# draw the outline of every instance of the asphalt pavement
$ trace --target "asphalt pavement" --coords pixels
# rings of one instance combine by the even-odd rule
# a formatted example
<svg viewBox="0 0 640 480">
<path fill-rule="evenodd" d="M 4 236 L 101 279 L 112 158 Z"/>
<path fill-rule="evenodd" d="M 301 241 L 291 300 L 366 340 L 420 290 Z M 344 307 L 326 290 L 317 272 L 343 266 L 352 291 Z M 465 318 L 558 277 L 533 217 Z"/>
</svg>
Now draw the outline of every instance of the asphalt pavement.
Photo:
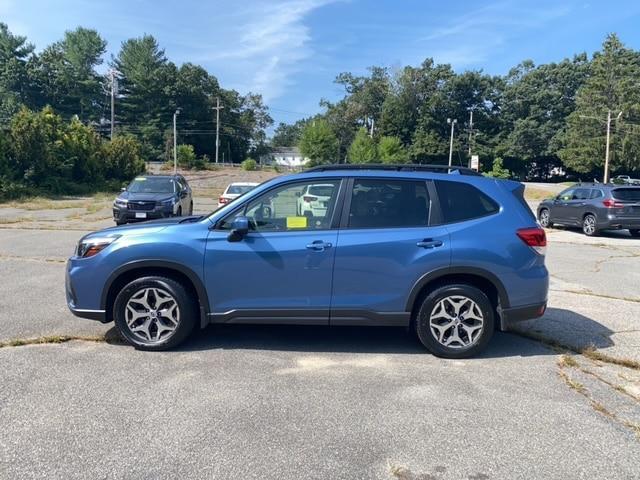
<svg viewBox="0 0 640 480">
<path fill-rule="evenodd" d="M 441 360 L 425 352 L 413 335 L 402 329 L 241 326 L 210 326 L 175 352 L 141 353 L 115 340 L 111 326 L 74 318 L 64 304 L 64 261 L 83 232 L 81 224 L 75 231 L 22 229 L 0 229 L 0 342 L 54 335 L 107 336 L 108 340 L 0 347 L 0 478 L 72 478 L 369 479 L 435 479 L 640 478 L 640 371 L 549 346 L 513 333 L 499 333 L 481 357 L 462 361 Z M 590 240 L 571 230 L 549 231 L 548 265 L 552 275 L 550 307 L 543 319 L 523 324 L 525 334 L 546 337 L 576 349 L 592 345 L 612 358 L 634 360 L 640 350 L 637 321 L 640 316 L 640 241 L 615 234 Z"/>
</svg>

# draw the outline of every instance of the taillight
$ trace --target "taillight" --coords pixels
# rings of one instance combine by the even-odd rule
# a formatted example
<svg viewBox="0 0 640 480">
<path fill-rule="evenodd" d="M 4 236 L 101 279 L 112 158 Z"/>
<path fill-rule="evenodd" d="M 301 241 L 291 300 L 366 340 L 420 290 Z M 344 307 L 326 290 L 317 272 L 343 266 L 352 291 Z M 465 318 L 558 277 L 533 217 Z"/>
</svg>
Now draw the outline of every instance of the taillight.
<svg viewBox="0 0 640 480">
<path fill-rule="evenodd" d="M 219 203 L 221 204 L 225 204 L 229 202 L 229 199 L 226 198 L 221 196 L 220 198 L 219 196 Z"/>
<path fill-rule="evenodd" d="M 303 196 L 303 201 L 308 203 L 312 202 L 317 201 L 318 198 L 314 196 Z"/>
<path fill-rule="evenodd" d="M 531 228 L 526 228 L 518 229 L 516 233 L 519 238 L 526 244 L 537 252 L 538 254 L 543 255 L 546 253 L 546 245 L 547 247 L 546 235 L 544 229 L 537 227 L 533 227 Z"/>
<path fill-rule="evenodd" d="M 619 208 L 624 207 L 624 204 L 620 202 L 616 202 L 615 200 L 611 199 L 606 199 L 601 203 L 607 208 Z"/>
</svg>

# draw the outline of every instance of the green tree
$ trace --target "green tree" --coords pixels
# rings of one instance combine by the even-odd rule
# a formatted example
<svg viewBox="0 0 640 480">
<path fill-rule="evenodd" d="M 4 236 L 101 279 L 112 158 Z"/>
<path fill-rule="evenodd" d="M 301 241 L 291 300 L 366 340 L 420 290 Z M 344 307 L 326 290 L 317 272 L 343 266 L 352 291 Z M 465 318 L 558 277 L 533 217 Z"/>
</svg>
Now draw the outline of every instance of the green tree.
<svg viewBox="0 0 640 480">
<path fill-rule="evenodd" d="M 61 126 L 62 132 L 56 151 L 60 163 L 71 163 L 70 179 L 75 182 L 82 183 L 98 183 L 102 181 L 104 167 L 102 145 L 102 141 L 97 133 L 91 128 L 82 124 L 77 117 L 74 117 L 69 124 Z"/>
<path fill-rule="evenodd" d="M 180 166 L 184 168 L 193 168 L 195 164 L 197 158 L 193 146 L 185 144 L 181 144 L 177 146 L 177 161 Z"/>
<path fill-rule="evenodd" d="M 387 136 L 384 136 L 380 138 L 378 145 L 378 151 L 379 159 L 384 163 L 397 164 L 408 163 L 408 153 L 399 138 Z"/>
<path fill-rule="evenodd" d="M 13 35 L 6 24 L 0 22 L 0 117 L 2 125 L 7 123 L 5 119 L 9 118 L 18 111 L 30 95 L 27 65 L 28 57 L 33 53 L 34 46 L 26 42 L 26 37 Z"/>
<path fill-rule="evenodd" d="M 316 120 L 308 124 L 303 130 L 299 145 L 299 148 L 303 156 L 310 159 L 308 166 L 335 162 L 338 148 L 338 142 L 336 137 L 326 120 Z"/>
<path fill-rule="evenodd" d="M 279 123 L 274 132 L 274 134 L 270 142 L 272 147 L 289 147 L 297 145 L 299 143 L 304 127 L 309 123 L 307 119 L 297 121 L 293 124 Z"/>
<path fill-rule="evenodd" d="M 637 80 L 640 76 L 640 53 L 625 47 L 616 35 L 609 35 L 602 46 L 602 51 L 595 54 L 590 66 L 588 78 L 578 91 L 575 110 L 568 116 L 566 131 L 561 141 L 560 157 L 565 165 L 579 172 L 592 172 L 604 165 L 606 129 L 605 122 L 609 113 L 615 119 L 619 112 L 623 112 L 621 120 L 612 124 L 611 155 L 611 167 L 613 171 L 620 169 L 629 170 L 640 170 L 640 131 L 632 124 L 640 122 L 640 91 Z"/>
<path fill-rule="evenodd" d="M 508 179 L 512 176 L 510 171 L 503 166 L 503 159 L 499 157 L 494 159 L 492 169 L 487 175 L 491 177 L 502 179 Z"/>
<path fill-rule="evenodd" d="M 105 176 L 109 179 L 113 179 L 121 181 L 127 181 L 139 174 L 145 172 L 145 162 L 140 156 L 140 145 L 136 138 L 130 135 L 120 135 L 115 137 L 112 141 L 106 142 L 104 147 L 105 163 Z"/>
<path fill-rule="evenodd" d="M 347 154 L 348 161 L 351 163 L 375 163 L 378 159 L 376 144 L 364 128 L 360 128 L 356 134 L 354 139 L 349 148 Z"/>
</svg>

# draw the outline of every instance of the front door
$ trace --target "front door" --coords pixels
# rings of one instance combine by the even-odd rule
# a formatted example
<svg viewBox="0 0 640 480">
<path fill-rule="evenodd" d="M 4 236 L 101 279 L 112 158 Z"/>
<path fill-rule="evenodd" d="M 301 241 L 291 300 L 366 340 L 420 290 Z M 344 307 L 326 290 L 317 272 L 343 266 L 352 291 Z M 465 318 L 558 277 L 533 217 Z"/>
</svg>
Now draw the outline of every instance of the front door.
<svg viewBox="0 0 640 480">
<path fill-rule="evenodd" d="M 351 192 L 346 192 L 345 210 L 339 236 L 334 268 L 332 306 L 330 324 L 354 324 L 403 325 L 408 324 L 407 299 L 415 283 L 427 272 L 450 265 L 450 248 L 449 235 L 445 226 L 429 226 L 431 203 L 426 181 L 422 180 L 408 180 L 365 178 L 354 178 Z"/>
<path fill-rule="evenodd" d="M 251 323 L 258 322 L 328 324 L 332 273 L 338 233 L 332 221 L 336 210 L 340 179 L 316 181 L 293 182 L 266 192 L 245 204 L 225 218 L 208 236 L 205 260 L 205 277 L 212 313 L 211 322 Z M 298 214 L 298 200 L 308 187 L 320 182 L 326 195 L 326 209 L 316 209 L 310 214 L 302 215 Z M 240 241 L 229 241 L 227 237 L 234 218 L 242 215 L 249 218 L 250 230 Z"/>
</svg>

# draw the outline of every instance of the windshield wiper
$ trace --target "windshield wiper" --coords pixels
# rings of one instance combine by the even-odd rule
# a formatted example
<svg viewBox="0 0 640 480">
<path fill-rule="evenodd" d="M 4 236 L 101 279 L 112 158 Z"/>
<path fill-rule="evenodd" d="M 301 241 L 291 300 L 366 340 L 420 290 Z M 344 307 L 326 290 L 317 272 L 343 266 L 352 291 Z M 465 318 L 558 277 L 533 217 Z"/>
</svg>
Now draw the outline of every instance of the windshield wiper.
<svg viewBox="0 0 640 480">
<path fill-rule="evenodd" d="M 204 216 L 205 215 L 202 215 L 198 216 L 194 216 L 186 217 L 182 219 L 177 223 L 180 223 L 195 222 L 203 218 Z"/>
</svg>

